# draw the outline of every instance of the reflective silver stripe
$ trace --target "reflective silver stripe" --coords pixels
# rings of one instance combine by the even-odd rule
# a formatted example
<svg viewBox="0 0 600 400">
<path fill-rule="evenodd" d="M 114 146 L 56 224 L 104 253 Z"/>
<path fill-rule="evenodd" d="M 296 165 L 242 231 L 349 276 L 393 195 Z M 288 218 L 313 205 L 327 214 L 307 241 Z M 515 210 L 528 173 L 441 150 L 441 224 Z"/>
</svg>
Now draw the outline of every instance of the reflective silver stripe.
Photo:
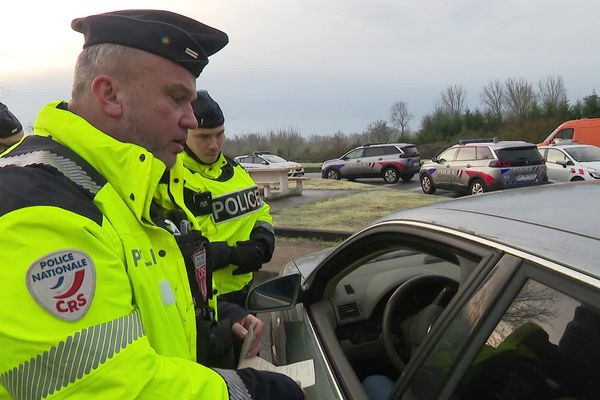
<svg viewBox="0 0 600 400">
<path fill-rule="evenodd" d="M 227 385 L 230 400 L 252 400 L 247 388 L 235 370 L 230 370 L 214 368 L 213 370 L 219 374 L 225 381 Z"/>
<path fill-rule="evenodd" d="M 70 159 L 55 154 L 49 151 L 38 150 L 28 153 L 10 157 L 0 158 L 0 168 L 8 165 L 25 166 L 39 164 L 49 165 L 57 170 L 74 182 L 95 195 L 101 188 L 77 163 Z"/>
<path fill-rule="evenodd" d="M 259 220 L 255 223 L 255 227 L 260 227 L 264 228 L 268 230 L 272 233 L 274 233 L 274 230 L 273 225 L 265 221 Z"/>
<path fill-rule="evenodd" d="M 14 399 L 41 399 L 80 379 L 91 371 L 136 340 L 145 335 L 139 313 L 136 309 L 131 314 L 115 320 L 84 329 L 40 355 L 33 357 L 28 361 L 0 375 L 0 382 Z"/>
</svg>

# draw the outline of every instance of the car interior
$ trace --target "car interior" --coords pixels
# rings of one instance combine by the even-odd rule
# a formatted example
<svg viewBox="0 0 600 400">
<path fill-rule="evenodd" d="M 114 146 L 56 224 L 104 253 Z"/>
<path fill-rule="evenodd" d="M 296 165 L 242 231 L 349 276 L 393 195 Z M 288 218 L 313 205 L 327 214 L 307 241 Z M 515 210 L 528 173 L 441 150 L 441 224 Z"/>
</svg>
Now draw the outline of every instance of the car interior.
<svg viewBox="0 0 600 400">
<path fill-rule="evenodd" d="M 315 300 L 309 307 L 313 321 L 335 370 L 339 372 L 336 376 L 345 392 L 352 393 L 352 398 L 361 398 L 361 382 L 368 376 L 383 375 L 395 382 L 432 328 L 435 322 L 482 258 L 482 254 L 474 254 L 447 244 L 419 238 L 396 235 L 370 235 L 359 245 L 347 246 L 347 254 L 337 254 L 338 264 L 336 273 L 325 280 L 320 298 Z"/>
</svg>

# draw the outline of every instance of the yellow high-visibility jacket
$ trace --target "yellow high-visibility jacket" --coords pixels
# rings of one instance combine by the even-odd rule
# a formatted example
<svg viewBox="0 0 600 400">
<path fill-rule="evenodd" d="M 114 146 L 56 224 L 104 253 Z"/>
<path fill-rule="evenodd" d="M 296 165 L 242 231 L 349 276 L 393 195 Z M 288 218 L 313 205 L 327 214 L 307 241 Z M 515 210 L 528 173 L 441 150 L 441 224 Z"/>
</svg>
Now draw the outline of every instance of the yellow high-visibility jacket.
<svg viewBox="0 0 600 400">
<path fill-rule="evenodd" d="M 257 186 L 248 173 L 236 162 L 221 154 L 215 162 L 209 165 L 200 163 L 186 152 L 180 154 L 187 171 L 184 185 L 186 206 L 195 214 L 198 227 L 211 242 L 225 241 L 231 246 L 235 246 L 236 242 L 254 239 L 263 241 L 267 259 L 271 258 L 274 247 L 274 234 L 269 205 L 262 200 Z M 220 295 L 240 290 L 252 280 L 252 273 L 232 275 L 237 266 L 231 265 L 213 272 L 213 279 Z M 203 193 L 210 193 L 211 200 L 209 206 L 199 210 L 197 198 L 206 199 Z"/>
<path fill-rule="evenodd" d="M 27 138 L 0 158 L 0 253 L 2 257 L 0 272 L 0 353 L 0 398 L 37 399 L 43 398 L 164 399 L 249 399 L 241 379 L 232 371 L 215 371 L 196 363 L 196 325 L 193 304 L 183 259 L 172 234 L 155 223 L 158 218 L 153 205 L 154 192 L 166 169 L 163 163 L 142 147 L 120 142 L 101 132 L 67 109 L 65 102 L 56 101 L 40 110 L 34 127 L 36 134 Z"/>
</svg>

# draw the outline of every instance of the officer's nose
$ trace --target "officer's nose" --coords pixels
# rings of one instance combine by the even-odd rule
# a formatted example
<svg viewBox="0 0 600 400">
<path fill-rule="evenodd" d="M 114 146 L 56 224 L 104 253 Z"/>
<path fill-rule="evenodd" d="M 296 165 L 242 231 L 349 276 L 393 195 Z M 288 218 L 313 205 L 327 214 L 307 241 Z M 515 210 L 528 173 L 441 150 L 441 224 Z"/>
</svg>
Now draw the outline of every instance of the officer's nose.
<svg viewBox="0 0 600 400">
<path fill-rule="evenodd" d="M 188 103 L 186 109 L 181 119 L 180 124 L 181 127 L 186 129 L 196 129 L 198 126 L 198 122 L 193 112 L 192 106 L 191 103 Z"/>
</svg>

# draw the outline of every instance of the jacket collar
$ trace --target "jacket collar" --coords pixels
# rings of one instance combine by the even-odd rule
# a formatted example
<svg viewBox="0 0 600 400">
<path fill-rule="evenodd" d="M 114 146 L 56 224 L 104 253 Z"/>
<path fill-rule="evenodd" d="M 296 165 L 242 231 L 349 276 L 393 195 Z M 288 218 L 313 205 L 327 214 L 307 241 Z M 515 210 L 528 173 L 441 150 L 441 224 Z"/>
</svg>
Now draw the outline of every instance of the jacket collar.
<svg viewBox="0 0 600 400">
<path fill-rule="evenodd" d="M 204 164 L 200 162 L 196 157 L 190 154 L 186 151 L 179 154 L 183 162 L 184 166 L 193 172 L 212 179 L 216 179 L 222 174 L 222 169 L 228 162 L 222 151 L 219 156 L 215 162 L 211 164 Z"/>
<path fill-rule="evenodd" d="M 56 101 L 46 105 L 39 113 L 34 124 L 35 135 L 50 136 L 58 142 L 68 147 L 77 153 L 95 168 L 99 173 L 103 175 L 139 220 L 143 217 L 147 220 L 151 221 L 149 210 L 157 186 L 166 169 L 165 163 L 154 157 L 150 152 L 138 145 L 121 142 L 97 129 L 79 116 L 67 110 L 63 101 Z"/>
</svg>

